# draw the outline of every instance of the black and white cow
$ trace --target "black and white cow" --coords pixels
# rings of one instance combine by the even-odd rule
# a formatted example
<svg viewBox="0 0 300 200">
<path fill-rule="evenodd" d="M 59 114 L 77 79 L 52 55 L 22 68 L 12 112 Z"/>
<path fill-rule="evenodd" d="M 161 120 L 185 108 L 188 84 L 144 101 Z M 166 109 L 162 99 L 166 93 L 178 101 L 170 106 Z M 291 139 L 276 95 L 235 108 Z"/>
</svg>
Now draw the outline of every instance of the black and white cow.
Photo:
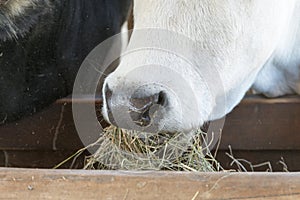
<svg viewBox="0 0 300 200">
<path fill-rule="evenodd" d="M 83 60 L 92 49 L 104 40 L 120 31 L 120 27 L 127 17 L 128 8 L 130 7 L 130 0 L 21 0 L 0 0 L 0 124 L 12 121 L 33 113 L 43 108 L 59 98 L 66 96 L 72 92 L 73 83 L 77 72 Z"/>
<path fill-rule="evenodd" d="M 144 0 L 134 0 L 134 21 L 135 25 L 127 52 L 123 58 L 117 70 L 107 77 L 103 89 L 103 97 L 104 101 L 103 114 L 107 121 L 115 123 L 115 118 L 130 112 L 133 121 L 141 127 L 146 127 L 153 123 L 162 131 L 188 131 L 202 126 L 204 122 L 220 118 L 230 112 L 240 101 L 248 89 L 252 86 L 256 91 L 271 97 L 275 97 L 287 94 L 300 94 L 300 0 Z M 190 64 L 175 53 L 161 50 L 158 44 L 157 48 L 142 48 L 142 42 L 149 46 L 166 41 L 169 37 L 161 37 L 164 33 L 164 29 L 184 36 L 198 45 L 187 49 L 190 63 L 201 63 L 201 65 Z M 212 69 L 216 72 L 221 89 L 213 85 L 209 87 L 204 83 L 212 77 L 204 77 L 207 70 Z M 171 40 L 167 42 L 171 47 L 175 43 L 179 43 L 178 48 L 186 45 L 186 41 Z M 155 105 L 159 105 L 160 118 L 155 118 L 156 109 L 151 109 Z M 121 105 L 129 108 L 127 109 L 115 110 Z M 144 81 L 152 76 L 153 83 Z M 124 128 L 131 128 L 134 126 L 128 126 L 124 123 Z M 138 72 L 141 65 L 144 73 Z M 193 93 L 188 93 L 185 89 L 191 89 Z M 176 91 L 186 95 L 181 97 Z M 138 50 L 134 48 L 141 46 Z M 184 112 L 184 117 L 180 116 Z"/>
</svg>

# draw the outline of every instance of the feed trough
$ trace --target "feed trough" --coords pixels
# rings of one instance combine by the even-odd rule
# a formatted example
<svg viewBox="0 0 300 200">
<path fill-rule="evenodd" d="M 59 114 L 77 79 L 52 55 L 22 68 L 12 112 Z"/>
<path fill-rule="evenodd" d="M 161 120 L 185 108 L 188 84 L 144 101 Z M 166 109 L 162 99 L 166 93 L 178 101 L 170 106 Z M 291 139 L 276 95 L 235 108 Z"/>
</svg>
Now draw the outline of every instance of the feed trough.
<svg viewBox="0 0 300 200">
<path fill-rule="evenodd" d="M 84 163 L 84 158 L 89 152 L 84 152 L 75 161 L 71 160 L 54 170 L 53 167 L 70 156 L 83 147 L 76 131 L 72 116 L 72 101 L 76 103 L 91 103 L 100 106 L 101 100 L 95 101 L 84 99 L 61 99 L 45 110 L 18 122 L 0 127 L 0 162 L 1 192 L 0 197 L 6 199 L 13 198 L 17 199 L 26 195 L 32 199 L 38 199 L 42 197 L 47 197 L 47 199 L 66 198 L 78 199 L 99 197 L 115 199 L 138 199 L 142 197 L 149 199 L 158 197 L 166 199 L 174 199 L 178 198 L 197 199 L 209 198 L 214 199 L 222 193 L 223 198 L 258 198 L 288 197 L 295 199 L 299 198 L 300 174 L 300 145 L 300 101 L 299 97 L 294 96 L 275 99 L 267 99 L 257 96 L 247 96 L 234 111 L 227 116 L 216 158 L 225 169 L 247 170 L 247 173 L 218 172 L 206 173 L 155 171 L 110 171 L 82 170 Z M 245 167 L 242 169 L 230 156 L 230 154 Z"/>
</svg>

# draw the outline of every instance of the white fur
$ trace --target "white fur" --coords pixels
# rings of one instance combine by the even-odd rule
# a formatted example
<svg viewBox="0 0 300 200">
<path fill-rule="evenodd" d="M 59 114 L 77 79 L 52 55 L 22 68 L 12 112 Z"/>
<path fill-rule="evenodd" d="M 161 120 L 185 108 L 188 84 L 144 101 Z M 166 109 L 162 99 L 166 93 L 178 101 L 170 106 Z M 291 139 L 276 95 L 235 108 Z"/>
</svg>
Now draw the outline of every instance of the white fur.
<svg viewBox="0 0 300 200">
<path fill-rule="evenodd" d="M 291 16 L 300 13 L 298 5 L 300 0 L 135 0 L 134 5 L 135 28 L 130 43 L 137 41 L 155 42 L 158 38 L 150 37 L 146 34 L 142 37 L 135 32 L 140 29 L 150 28 L 163 29 L 177 32 L 199 43 L 198 49 L 193 49 L 193 58 L 196 62 L 204 57 L 207 64 L 218 71 L 223 86 L 222 90 L 211 91 L 203 82 L 203 78 L 195 71 L 203 69 L 196 69 L 170 54 L 152 50 L 142 50 L 124 57 L 118 69 L 107 78 L 105 82 L 113 91 L 121 85 L 125 88 L 143 84 L 143 80 L 139 77 L 128 80 L 124 77 L 126 73 L 142 65 L 153 64 L 167 66 L 182 75 L 183 79 L 188 83 L 195 93 L 197 107 L 190 107 L 194 102 L 186 95 L 182 104 L 177 104 L 176 95 L 171 95 L 172 88 L 164 88 L 169 95 L 171 107 L 161 121 L 162 129 L 167 131 L 196 129 L 206 121 L 221 118 L 233 109 L 240 101 L 247 90 L 251 87 L 260 71 L 262 78 L 257 80 L 256 89 L 265 93 L 269 92 L 271 86 L 272 95 L 288 93 L 299 91 L 299 65 L 294 61 L 299 59 L 299 49 L 293 44 L 297 44 L 295 33 L 289 31 L 299 32 L 299 17 Z M 273 73 L 270 64 L 274 62 L 280 72 L 295 74 L 291 80 L 289 74 L 284 79 L 288 87 L 281 86 L 276 89 L 273 82 L 284 78 L 276 78 L 277 71 Z M 187 115 L 183 118 L 178 114 L 180 110 L 187 110 L 192 115 Z M 224 108 L 214 113 L 212 112 L 220 103 L 224 103 Z M 146 95 L 157 92 L 155 87 L 149 87 Z M 271 55 L 273 55 L 266 67 L 266 71 L 262 70 L 263 65 L 267 62 Z M 107 109 L 104 103 L 103 114 L 107 120 Z M 159 76 L 160 72 L 153 72 L 152 76 Z M 163 85 L 168 85 L 168 81 L 159 83 Z M 269 73 L 271 77 L 264 83 Z M 162 71 L 167 78 L 168 73 Z M 120 104 L 128 104 L 120 100 Z M 227 101 L 219 102 L 220 98 Z M 205 56 L 202 52 L 206 52 Z"/>
<path fill-rule="evenodd" d="M 294 10 L 293 16 L 289 23 L 288 28 L 285 29 L 284 35 L 270 58 L 259 73 L 253 86 L 256 91 L 262 93 L 267 96 L 272 97 L 276 97 L 288 94 L 293 94 L 295 93 L 300 94 L 300 1 L 298 0 L 296 6 Z"/>
</svg>

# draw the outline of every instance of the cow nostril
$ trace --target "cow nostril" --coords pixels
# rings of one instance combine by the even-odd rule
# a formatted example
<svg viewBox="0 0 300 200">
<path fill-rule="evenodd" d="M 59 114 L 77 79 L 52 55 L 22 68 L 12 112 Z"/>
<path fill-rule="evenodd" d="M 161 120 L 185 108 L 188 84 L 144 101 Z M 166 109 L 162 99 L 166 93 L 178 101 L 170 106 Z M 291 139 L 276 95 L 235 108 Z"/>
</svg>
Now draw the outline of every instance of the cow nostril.
<svg viewBox="0 0 300 200">
<path fill-rule="evenodd" d="M 164 106 L 166 103 L 166 96 L 165 92 L 161 91 L 161 93 L 160 91 L 158 95 L 157 104 L 158 104 L 162 106 Z"/>
<path fill-rule="evenodd" d="M 141 123 L 140 122 L 141 126 L 146 126 L 150 125 L 151 121 L 151 116 L 150 118 L 149 110 L 148 110 L 144 112 L 141 117 L 141 121 L 140 119 Z"/>
<path fill-rule="evenodd" d="M 161 108 L 166 106 L 167 99 L 166 94 L 166 93 L 162 91 L 160 92 L 150 96 L 142 97 L 144 98 L 138 97 L 132 97 L 130 100 L 130 111 L 132 120 L 138 125 L 144 127 L 151 125 L 153 118 L 155 118 L 156 114 Z"/>
</svg>

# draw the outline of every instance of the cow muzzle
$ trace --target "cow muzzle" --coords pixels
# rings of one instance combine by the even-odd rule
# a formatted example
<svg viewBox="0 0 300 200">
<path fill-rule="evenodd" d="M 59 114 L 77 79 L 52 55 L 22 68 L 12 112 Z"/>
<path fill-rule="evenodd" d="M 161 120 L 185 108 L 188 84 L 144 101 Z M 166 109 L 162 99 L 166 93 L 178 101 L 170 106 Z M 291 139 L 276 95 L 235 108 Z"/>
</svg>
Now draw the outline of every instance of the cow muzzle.
<svg viewBox="0 0 300 200">
<path fill-rule="evenodd" d="M 119 98 L 117 94 L 113 95 L 113 91 L 106 85 L 104 89 L 104 103 L 106 107 L 106 112 L 107 120 L 112 124 L 124 128 L 132 129 L 132 127 L 124 127 L 124 124 L 129 124 L 131 123 L 141 128 L 146 128 L 151 126 L 154 127 L 158 124 L 163 117 L 163 114 L 167 107 L 168 103 L 167 93 L 164 91 L 155 92 L 154 94 L 150 95 L 144 95 L 139 92 L 134 93 L 130 96 L 125 98 L 126 100 L 122 102 L 115 99 L 115 98 Z M 124 114 L 130 116 L 126 119 L 124 119 L 119 125 L 120 119 Z M 129 123 L 123 121 L 129 119 L 131 122 Z M 116 117 L 120 118 L 117 121 L 116 118 Z M 118 109 L 121 107 L 123 109 Z"/>
</svg>

